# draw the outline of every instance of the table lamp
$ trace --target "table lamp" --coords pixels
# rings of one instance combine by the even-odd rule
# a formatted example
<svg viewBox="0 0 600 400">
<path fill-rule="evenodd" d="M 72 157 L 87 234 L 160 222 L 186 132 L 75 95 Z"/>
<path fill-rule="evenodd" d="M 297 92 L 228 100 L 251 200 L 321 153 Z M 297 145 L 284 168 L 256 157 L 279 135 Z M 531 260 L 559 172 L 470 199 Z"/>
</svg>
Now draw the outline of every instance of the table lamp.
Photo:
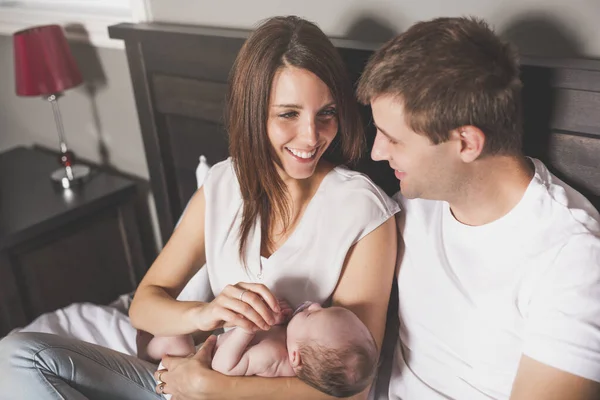
<svg viewBox="0 0 600 400">
<path fill-rule="evenodd" d="M 66 189 L 74 183 L 80 183 L 90 174 L 90 167 L 75 163 L 74 153 L 69 150 L 65 138 L 63 125 L 60 110 L 57 101 L 62 92 L 82 83 L 82 76 L 72 55 L 63 31 L 59 25 L 48 25 L 34 27 L 13 33 L 16 94 L 20 96 L 41 96 L 51 103 L 59 138 L 60 160 L 62 167 L 51 173 L 51 179 L 62 184 Z"/>
</svg>

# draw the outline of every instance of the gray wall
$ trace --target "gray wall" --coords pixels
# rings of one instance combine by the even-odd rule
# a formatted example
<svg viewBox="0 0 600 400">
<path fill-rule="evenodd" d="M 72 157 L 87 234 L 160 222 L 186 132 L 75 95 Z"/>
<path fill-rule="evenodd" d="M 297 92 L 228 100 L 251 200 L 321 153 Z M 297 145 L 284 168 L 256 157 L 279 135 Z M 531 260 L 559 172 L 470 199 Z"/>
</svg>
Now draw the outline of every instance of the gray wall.
<svg viewBox="0 0 600 400">
<path fill-rule="evenodd" d="M 73 53 L 84 76 L 85 84 L 67 91 L 59 101 L 68 143 L 78 156 L 95 162 L 108 164 L 124 172 L 144 178 L 149 177 L 134 100 L 126 57 L 123 50 L 90 47 L 82 44 L 71 44 Z M 56 149 L 58 143 L 56 129 L 50 105 L 39 97 L 19 97 L 15 95 L 12 41 L 12 37 L 0 35 L 0 116 L 0 151 L 15 146 L 37 144 Z"/>
<path fill-rule="evenodd" d="M 403 30 L 416 21 L 443 15 L 461 15 L 470 14 L 486 18 L 501 33 L 518 44 L 524 53 L 535 55 L 578 56 L 600 58 L 600 24 L 596 23 L 600 12 L 600 0 L 571 0 L 569 6 L 565 6 L 565 0 L 461 0 L 457 2 L 442 0 L 305 0 L 296 2 L 276 0 L 222 0 L 218 2 L 211 0 L 150 0 L 152 15 L 156 20 L 217 26 L 251 28 L 260 20 L 272 15 L 298 14 L 314 21 L 329 35 L 376 41 L 382 41 Z M 70 91 L 60 100 L 69 144 L 81 156 L 96 162 L 106 162 L 123 171 L 146 178 L 148 174 L 125 55 L 122 50 L 97 48 L 76 44 L 72 48 L 88 84 Z M 37 143 L 52 147 L 56 147 L 56 135 L 50 107 L 39 98 L 20 98 L 14 95 L 14 79 L 11 37 L 0 36 L 0 151 L 16 145 Z"/>
<path fill-rule="evenodd" d="M 307 0 L 295 1 L 273 0 L 176 0 L 150 0 L 153 17 L 157 20 L 215 26 L 250 28 L 258 21 L 270 16 L 292 14 L 303 16 L 317 23 L 328 35 L 378 41 L 387 39 L 394 34 L 404 30 L 414 22 L 442 16 L 474 15 L 488 20 L 498 31 L 518 44 L 522 52 L 532 55 L 576 56 L 581 55 L 600 59 L 600 25 L 597 20 L 600 15 L 600 0 L 456 0 Z"/>
<path fill-rule="evenodd" d="M 297 14 L 317 22 L 328 35 L 381 41 L 405 29 L 413 22 L 442 15 L 476 15 L 487 19 L 504 35 L 518 44 L 524 53 L 540 55 L 579 55 L 600 58 L 600 24 L 596 23 L 600 12 L 600 0 L 571 0 L 566 8 L 564 0 L 517 0 L 503 1 L 461 0 L 457 3 L 443 0 L 305 0 L 296 2 L 275 0 L 222 0 L 217 3 L 211 0 L 150 0 L 152 15 L 157 20 L 215 26 L 251 28 L 260 20 L 271 15 Z M 73 49 L 88 84 L 70 91 L 60 100 L 69 144 L 80 156 L 99 162 L 107 162 L 123 171 L 147 178 L 148 174 L 125 55 L 122 50 L 89 47 L 75 43 Z M 39 143 L 51 147 L 56 147 L 56 135 L 50 107 L 38 98 L 20 98 L 14 95 L 14 79 L 11 37 L 0 35 L 0 150 L 21 144 Z"/>
</svg>

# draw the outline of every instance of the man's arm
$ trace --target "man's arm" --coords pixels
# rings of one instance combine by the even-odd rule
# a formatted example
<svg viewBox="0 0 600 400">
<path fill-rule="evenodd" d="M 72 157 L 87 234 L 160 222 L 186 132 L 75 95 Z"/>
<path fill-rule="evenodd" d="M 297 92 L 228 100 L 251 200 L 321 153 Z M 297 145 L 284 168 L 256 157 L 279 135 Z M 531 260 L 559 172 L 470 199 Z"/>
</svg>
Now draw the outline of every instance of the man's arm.
<svg viewBox="0 0 600 400">
<path fill-rule="evenodd" d="M 596 400 L 600 399 L 600 384 L 596 382 L 584 378 L 549 366 L 526 356 L 522 356 L 514 383 L 511 395 L 509 400 Z"/>
<path fill-rule="evenodd" d="M 522 355 L 510 399 L 515 400 L 595 400 L 600 399 L 600 384 L 596 382 L 600 377 L 600 330 L 597 325 L 600 317 L 600 240 L 592 235 L 573 235 L 560 251 L 553 264 L 546 269 L 536 284 L 536 289 L 529 303 Z"/>
<path fill-rule="evenodd" d="M 215 352 L 212 362 L 212 368 L 217 371 L 226 375 L 237 376 L 242 376 L 247 374 L 249 359 L 246 349 L 255 336 L 255 333 L 246 331 L 240 328 L 235 328 L 222 336 L 224 340 L 219 344 Z"/>
</svg>

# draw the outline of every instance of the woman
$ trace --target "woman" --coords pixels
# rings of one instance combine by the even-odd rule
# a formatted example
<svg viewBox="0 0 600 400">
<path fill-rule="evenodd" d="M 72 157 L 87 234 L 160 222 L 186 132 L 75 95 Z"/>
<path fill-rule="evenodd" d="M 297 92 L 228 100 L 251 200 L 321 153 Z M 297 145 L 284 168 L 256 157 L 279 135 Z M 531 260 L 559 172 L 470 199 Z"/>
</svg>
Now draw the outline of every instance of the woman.
<svg viewBox="0 0 600 400">
<path fill-rule="evenodd" d="M 393 217 L 399 207 L 366 177 L 326 160 L 333 149 L 344 164 L 359 158 L 363 145 L 363 135 L 351 87 L 339 54 L 317 26 L 295 17 L 269 19 L 250 36 L 238 55 L 231 73 L 227 115 L 231 159 L 213 166 L 202 188 L 194 195 L 181 222 L 139 286 L 130 311 L 132 325 L 159 337 L 192 333 L 201 340 L 220 327 L 240 326 L 249 329 L 269 329 L 278 310 L 276 297 L 285 297 L 294 307 L 304 301 L 329 302 L 350 309 L 366 324 L 380 348 L 385 326 L 385 320 L 396 255 L 396 229 Z M 86 344 L 43 335 L 17 335 L 0 344 L 0 384 L 25 387 L 17 398 L 81 398 L 99 399 L 154 398 L 154 365 Z M 294 378 L 227 377 L 210 370 L 210 348 L 215 340 L 209 339 L 195 357 L 162 359 L 166 368 L 155 375 L 163 382 L 155 387 L 158 393 L 173 394 L 175 399 L 194 398 L 267 398 L 276 397 L 314 399 L 328 397 Z M 215 298 L 211 303 L 175 301 L 184 286 L 205 263 Z M 13 385 L 26 379 L 28 385 Z"/>
</svg>

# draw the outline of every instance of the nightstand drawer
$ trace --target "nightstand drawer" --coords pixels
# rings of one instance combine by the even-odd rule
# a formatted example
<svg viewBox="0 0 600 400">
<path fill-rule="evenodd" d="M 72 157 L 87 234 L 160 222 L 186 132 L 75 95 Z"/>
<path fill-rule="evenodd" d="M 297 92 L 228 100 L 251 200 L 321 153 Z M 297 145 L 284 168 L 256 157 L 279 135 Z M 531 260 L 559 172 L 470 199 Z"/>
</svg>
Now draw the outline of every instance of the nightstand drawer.
<svg viewBox="0 0 600 400">
<path fill-rule="evenodd" d="M 136 284 L 136 279 L 128 252 L 127 238 L 124 231 L 119 209 L 109 208 L 75 224 L 71 224 L 46 233 L 35 240 L 10 252 L 14 271 L 20 287 L 27 316 L 30 320 L 43 313 L 63 307 L 75 302 L 89 302 L 106 304 L 122 294 L 133 290 Z"/>
</svg>

